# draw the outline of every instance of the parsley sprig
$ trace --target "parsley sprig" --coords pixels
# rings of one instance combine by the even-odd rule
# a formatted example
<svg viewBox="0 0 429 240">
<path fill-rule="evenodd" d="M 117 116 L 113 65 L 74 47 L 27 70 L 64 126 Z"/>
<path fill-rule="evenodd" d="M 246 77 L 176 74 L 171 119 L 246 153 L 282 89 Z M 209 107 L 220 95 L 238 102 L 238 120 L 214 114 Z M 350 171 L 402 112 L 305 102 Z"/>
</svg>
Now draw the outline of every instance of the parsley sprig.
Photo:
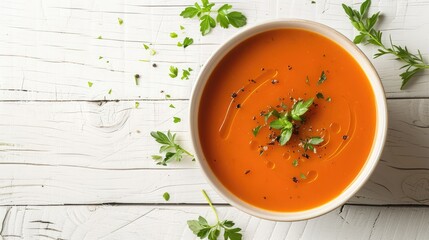
<svg viewBox="0 0 429 240">
<path fill-rule="evenodd" d="M 157 165 L 161 165 L 166 166 L 168 162 L 173 161 L 171 160 L 181 161 L 184 156 L 188 156 L 194 158 L 194 156 L 186 150 L 182 148 L 179 144 L 176 143 L 176 134 L 171 134 L 170 130 L 166 134 L 160 131 L 155 131 L 157 132 L 151 132 L 151 136 L 155 139 L 155 141 L 161 144 L 160 148 L 159 153 L 165 153 L 164 157 L 160 155 L 152 155 L 152 159 L 156 161 Z"/>
<path fill-rule="evenodd" d="M 305 151 L 309 150 L 314 151 L 315 147 L 313 146 L 321 144 L 324 140 L 322 137 L 311 137 L 302 141 L 302 145 Z"/>
<path fill-rule="evenodd" d="M 217 223 L 214 225 L 209 225 L 207 221 L 204 217 L 200 216 L 199 215 L 198 220 L 191 220 L 187 221 L 188 226 L 192 232 L 196 235 L 201 239 L 206 238 L 210 240 L 217 240 L 221 233 L 222 229 L 224 230 L 224 240 L 242 240 L 242 234 L 240 233 L 241 229 L 232 227 L 236 224 L 232 221 L 226 220 L 220 221 L 216 210 L 213 206 L 212 203 L 205 190 L 201 190 L 206 200 L 209 204 L 215 215 Z"/>
<path fill-rule="evenodd" d="M 358 44 L 361 43 L 374 45 L 379 47 L 378 51 L 374 56 L 375 59 L 381 56 L 390 54 L 395 56 L 397 60 L 399 60 L 405 63 L 400 69 L 405 69 L 400 75 L 402 80 L 401 89 L 402 90 L 413 76 L 417 73 L 425 69 L 429 69 L 429 65 L 425 62 L 419 50 L 417 54 L 412 53 L 405 47 L 394 45 L 390 37 L 390 48 L 382 43 L 382 32 L 374 28 L 379 18 L 380 12 L 375 13 L 370 17 L 368 17 L 368 11 L 371 4 L 371 0 L 366 0 L 360 5 L 360 11 L 353 9 L 349 6 L 342 4 L 345 12 L 348 16 L 352 24 L 352 25 L 361 33 L 354 38 L 354 43 Z"/>
<path fill-rule="evenodd" d="M 197 2 L 192 6 L 187 7 L 181 12 L 180 16 L 187 18 L 192 18 L 197 17 L 200 21 L 200 31 L 203 36 L 209 33 L 212 29 L 216 27 L 217 23 L 223 28 L 227 28 L 231 25 L 236 28 L 242 27 L 247 24 L 247 19 L 241 12 L 235 11 L 230 11 L 233 5 L 227 4 L 222 5 L 217 11 L 212 10 L 216 3 L 210 3 L 209 0 L 201 0 L 202 6 Z M 217 14 L 216 20 L 210 15 L 213 13 Z"/>
<path fill-rule="evenodd" d="M 278 118 L 272 121 L 271 121 L 269 126 L 274 129 L 280 130 L 280 137 L 278 140 L 281 146 L 285 145 L 290 139 L 293 133 L 294 127 L 293 121 L 302 121 L 304 115 L 309 109 L 312 104 L 314 99 L 312 98 L 305 101 L 300 100 L 294 104 L 290 112 L 287 111 L 280 113 L 276 110 L 272 110 L 264 115 L 267 123 L 268 118 L 272 116 Z"/>
</svg>

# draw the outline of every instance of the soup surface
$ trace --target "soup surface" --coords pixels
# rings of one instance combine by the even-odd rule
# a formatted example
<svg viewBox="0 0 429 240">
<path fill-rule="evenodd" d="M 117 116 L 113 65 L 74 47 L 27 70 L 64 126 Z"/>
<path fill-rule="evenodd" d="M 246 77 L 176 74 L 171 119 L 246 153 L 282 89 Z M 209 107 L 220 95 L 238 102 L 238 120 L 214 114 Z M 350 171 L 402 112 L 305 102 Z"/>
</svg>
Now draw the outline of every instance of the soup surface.
<svg viewBox="0 0 429 240">
<path fill-rule="evenodd" d="M 369 81 L 360 66 L 344 49 L 325 37 L 302 29 L 279 29 L 262 33 L 248 39 L 229 52 L 220 62 L 212 73 L 205 88 L 200 104 L 198 125 L 203 152 L 212 170 L 223 185 L 231 192 L 244 201 L 264 209 L 283 212 L 307 210 L 321 205 L 341 194 L 355 178 L 365 163 L 371 149 L 375 132 L 376 117 L 375 100 Z M 314 100 L 307 110 L 298 120 L 293 118 L 291 113 L 296 113 L 298 103 L 310 102 Z M 283 131 L 290 131 L 291 135 L 287 143 L 281 145 Z M 278 126 L 279 118 L 288 119 L 282 125 Z"/>
</svg>

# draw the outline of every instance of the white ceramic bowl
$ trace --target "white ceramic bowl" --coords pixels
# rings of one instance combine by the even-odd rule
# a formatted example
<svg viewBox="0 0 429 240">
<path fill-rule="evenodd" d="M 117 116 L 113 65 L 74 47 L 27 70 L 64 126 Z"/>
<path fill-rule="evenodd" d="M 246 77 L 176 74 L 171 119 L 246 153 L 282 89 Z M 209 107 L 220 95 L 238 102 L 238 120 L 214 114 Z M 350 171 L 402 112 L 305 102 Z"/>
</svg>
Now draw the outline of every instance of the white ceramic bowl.
<svg viewBox="0 0 429 240">
<path fill-rule="evenodd" d="M 227 41 L 211 56 L 203 67 L 200 72 L 192 93 L 190 108 L 190 125 L 191 135 L 197 159 L 204 173 L 212 187 L 229 203 L 235 207 L 245 212 L 258 217 L 271 220 L 282 221 L 294 221 L 307 219 L 319 216 L 328 212 L 342 205 L 358 191 L 370 176 L 374 169 L 380 157 L 385 141 L 387 129 L 387 117 L 386 100 L 384 92 L 379 76 L 371 63 L 368 59 L 353 42 L 335 30 L 322 24 L 306 20 L 292 19 L 283 19 L 270 21 L 254 26 L 245 29 L 234 36 Z M 302 29 L 320 34 L 335 42 L 342 47 L 354 57 L 366 74 L 370 82 L 375 96 L 376 112 L 376 125 L 375 140 L 368 158 L 365 164 L 355 179 L 340 195 L 328 202 L 318 207 L 304 211 L 294 212 L 277 212 L 259 208 L 249 204 L 239 198 L 229 191 L 217 178 L 212 171 L 204 156 L 199 138 L 198 117 L 200 100 L 206 83 L 215 67 L 226 54 L 237 45 L 250 37 L 269 30 L 279 29 L 280 28 L 297 28 Z"/>
</svg>

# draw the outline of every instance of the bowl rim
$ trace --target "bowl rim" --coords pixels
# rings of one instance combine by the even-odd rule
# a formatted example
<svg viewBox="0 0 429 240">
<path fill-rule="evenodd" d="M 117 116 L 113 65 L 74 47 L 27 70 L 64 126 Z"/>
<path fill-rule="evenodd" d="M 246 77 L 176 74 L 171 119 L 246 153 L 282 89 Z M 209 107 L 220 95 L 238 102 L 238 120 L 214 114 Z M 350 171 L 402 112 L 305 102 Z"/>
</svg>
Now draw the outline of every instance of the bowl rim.
<svg viewBox="0 0 429 240">
<path fill-rule="evenodd" d="M 189 108 L 189 127 L 196 160 L 206 179 L 212 187 L 224 200 L 240 210 L 254 216 L 268 220 L 283 221 L 294 221 L 310 219 L 327 213 L 341 206 L 355 194 L 364 184 L 368 180 L 375 168 L 380 158 L 386 139 L 388 123 L 387 106 L 385 94 L 380 78 L 375 68 L 365 54 L 351 41 L 345 36 L 336 30 L 326 25 L 316 22 L 308 20 L 292 18 L 285 18 L 281 19 L 269 20 L 243 29 L 232 36 L 212 53 L 200 70 L 192 90 Z M 366 161 L 362 168 L 354 179 L 338 196 L 319 206 L 308 210 L 289 212 L 281 212 L 260 208 L 250 204 L 236 196 L 225 187 L 215 175 L 206 161 L 199 138 L 198 117 L 200 101 L 206 84 L 211 73 L 223 57 L 235 47 L 247 39 L 263 32 L 281 28 L 286 29 L 302 29 L 316 33 L 329 39 L 341 47 L 351 55 L 364 71 L 370 83 L 374 96 L 376 108 L 376 125 L 373 145 Z"/>
</svg>

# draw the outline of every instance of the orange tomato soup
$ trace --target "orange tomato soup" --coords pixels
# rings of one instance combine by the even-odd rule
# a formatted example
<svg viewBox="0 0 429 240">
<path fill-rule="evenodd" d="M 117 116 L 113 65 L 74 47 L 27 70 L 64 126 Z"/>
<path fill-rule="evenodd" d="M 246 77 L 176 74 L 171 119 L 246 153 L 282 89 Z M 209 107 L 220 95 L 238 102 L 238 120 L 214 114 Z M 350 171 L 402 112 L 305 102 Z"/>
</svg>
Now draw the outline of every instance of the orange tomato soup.
<svg viewBox="0 0 429 240">
<path fill-rule="evenodd" d="M 257 207 L 269 210 L 285 212 L 307 210 L 324 204 L 342 193 L 355 178 L 365 163 L 370 153 L 375 132 L 376 117 L 375 98 L 368 79 L 358 63 L 341 47 L 332 41 L 318 34 L 300 29 L 278 29 L 259 34 L 248 39 L 237 46 L 223 58 L 212 73 L 205 88 L 200 104 L 198 126 L 203 152 L 213 172 L 227 189 L 242 200 Z M 269 127 L 271 121 L 275 120 L 274 116 L 269 117 L 266 124 L 264 115 L 273 109 L 284 113 L 290 110 L 299 99 L 307 100 L 311 98 L 315 98 L 302 122 L 292 121 L 296 127 L 289 141 L 282 147 L 276 139 L 280 131 Z M 302 142 L 311 137 L 323 138 L 323 142 L 314 146 L 314 150 L 304 150 Z M 260 131 L 255 136 L 252 130 L 261 125 Z M 322 71 L 327 78 L 323 80 Z"/>
</svg>

